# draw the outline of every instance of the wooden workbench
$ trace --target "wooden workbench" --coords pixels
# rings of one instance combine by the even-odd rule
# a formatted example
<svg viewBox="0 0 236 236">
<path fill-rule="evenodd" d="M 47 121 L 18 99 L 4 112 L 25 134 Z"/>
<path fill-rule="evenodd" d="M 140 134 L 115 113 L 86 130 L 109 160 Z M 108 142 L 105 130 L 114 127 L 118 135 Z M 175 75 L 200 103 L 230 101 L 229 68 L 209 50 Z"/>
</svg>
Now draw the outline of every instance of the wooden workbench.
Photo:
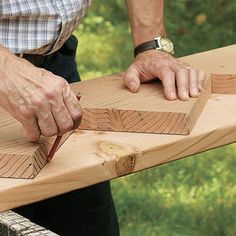
<svg viewBox="0 0 236 236">
<path fill-rule="evenodd" d="M 35 179 L 31 180 L 17 179 L 0 179 L 0 211 L 10 209 L 22 205 L 48 198 L 63 193 L 134 172 L 148 168 L 181 158 L 213 148 L 234 142 L 236 138 L 236 95 L 227 95 L 213 94 L 205 107 L 192 132 L 189 136 L 177 135 L 149 134 L 137 133 L 95 131 L 86 131 L 78 130 L 72 134 L 56 154 L 53 160 L 45 166 Z M 236 45 L 231 46 L 183 58 L 191 63 L 193 57 L 193 64 L 206 70 L 207 72 L 229 74 L 236 74 Z"/>
</svg>

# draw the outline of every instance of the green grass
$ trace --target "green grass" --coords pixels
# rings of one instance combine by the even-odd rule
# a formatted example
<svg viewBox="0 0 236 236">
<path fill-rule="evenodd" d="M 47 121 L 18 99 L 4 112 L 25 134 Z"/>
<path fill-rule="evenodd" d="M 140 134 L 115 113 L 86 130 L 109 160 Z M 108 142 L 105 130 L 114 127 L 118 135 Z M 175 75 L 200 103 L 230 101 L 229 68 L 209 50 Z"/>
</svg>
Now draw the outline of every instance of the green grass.
<svg viewBox="0 0 236 236">
<path fill-rule="evenodd" d="M 236 178 L 234 170 L 236 166 L 236 145 L 232 145 L 221 148 L 141 172 L 112 181 L 113 192 L 121 227 L 121 236 L 200 236 L 236 236 Z M 132 61 L 132 42 L 123 0 L 95 0 L 87 17 L 74 33 L 80 38 L 77 56 L 78 66 L 82 79 L 86 79 L 125 70 Z M 232 0 L 166 0 L 166 25 L 170 36 L 175 43 L 176 56 L 181 56 L 231 44 L 236 43 L 236 2 Z"/>
<path fill-rule="evenodd" d="M 128 236 L 149 235 L 177 236 L 188 235 L 198 236 L 203 235 L 213 236 L 236 235 L 236 181 L 235 174 L 236 159 L 235 157 L 236 145 L 229 145 L 231 146 L 221 148 L 164 165 L 121 178 L 113 181 L 113 194 L 116 204 L 121 226 L 122 235 Z"/>
</svg>

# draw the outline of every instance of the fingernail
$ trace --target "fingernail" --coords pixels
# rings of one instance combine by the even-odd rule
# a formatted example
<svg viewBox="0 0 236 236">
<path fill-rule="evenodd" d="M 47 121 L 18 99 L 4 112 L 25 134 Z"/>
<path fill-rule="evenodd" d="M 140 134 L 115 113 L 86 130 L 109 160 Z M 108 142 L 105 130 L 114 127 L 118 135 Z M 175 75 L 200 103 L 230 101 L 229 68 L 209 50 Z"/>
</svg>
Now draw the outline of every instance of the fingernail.
<svg viewBox="0 0 236 236">
<path fill-rule="evenodd" d="M 200 91 L 204 90 L 203 89 L 202 85 L 200 83 L 198 86 Z"/>
<path fill-rule="evenodd" d="M 182 95 L 183 98 L 187 100 L 189 99 L 189 94 L 187 92 L 183 92 Z"/>
<path fill-rule="evenodd" d="M 130 89 L 134 92 L 136 92 L 138 88 L 138 87 L 136 83 L 137 82 L 131 81 L 129 84 Z"/>
<path fill-rule="evenodd" d="M 172 99 L 176 99 L 176 94 L 173 92 L 170 93 L 170 98 Z"/>
<path fill-rule="evenodd" d="M 197 88 L 193 88 L 192 92 L 194 96 L 198 96 L 198 89 Z"/>
</svg>

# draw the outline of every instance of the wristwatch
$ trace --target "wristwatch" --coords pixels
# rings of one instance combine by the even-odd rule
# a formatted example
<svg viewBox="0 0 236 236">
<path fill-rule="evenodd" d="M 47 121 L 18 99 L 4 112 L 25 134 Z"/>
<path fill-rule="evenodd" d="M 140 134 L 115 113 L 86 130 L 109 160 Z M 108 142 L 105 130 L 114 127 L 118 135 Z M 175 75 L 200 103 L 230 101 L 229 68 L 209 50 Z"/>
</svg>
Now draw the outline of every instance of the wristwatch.
<svg viewBox="0 0 236 236">
<path fill-rule="evenodd" d="M 145 42 L 141 44 L 136 47 L 135 46 L 134 53 L 134 57 L 135 57 L 140 53 L 144 52 L 145 51 L 154 49 L 166 52 L 170 54 L 174 54 L 174 48 L 173 43 L 169 38 L 165 37 L 162 37 L 160 36 L 155 38 L 151 41 Z"/>
</svg>

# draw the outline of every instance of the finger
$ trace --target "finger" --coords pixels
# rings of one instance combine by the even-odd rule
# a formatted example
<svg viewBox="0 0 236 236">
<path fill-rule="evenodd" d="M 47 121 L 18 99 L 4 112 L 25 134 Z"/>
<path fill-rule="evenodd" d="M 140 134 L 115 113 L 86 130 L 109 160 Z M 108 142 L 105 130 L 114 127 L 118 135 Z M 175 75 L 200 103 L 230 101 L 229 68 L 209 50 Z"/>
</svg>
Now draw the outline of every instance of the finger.
<svg viewBox="0 0 236 236">
<path fill-rule="evenodd" d="M 74 129 L 78 128 L 81 122 L 82 116 L 82 110 L 80 105 L 78 101 L 78 98 L 74 95 L 72 91 L 70 90 L 68 93 L 68 95 L 64 95 L 64 103 L 73 121 L 73 129 Z"/>
<path fill-rule="evenodd" d="M 140 80 L 139 75 L 140 77 L 139 71 L 134 67 L 136 66 L 131 65 L 127 70 L 125 74 L 124 75 L 123 79 L 125 84 L 130 90 L 130 91 L 134 92 L 138 92 L 140 85 Z"/>
<path fill-rule="evenodd" d="M 63 98 L 62 97 L 57 99 L 57 103 L 52 105 L 52 112 L 53 116 L 58 128 L 59 134 L 63 134 L 70 130 L 74 129 L 73 128 L 74 123 L 72 118 L 68 110 L 64 104 Z"/>
<path fill-rule="evenodd" d="M 44 110 L 39 110 L 41 111 L 37 114 L 38 120 L 38 124 L 40 128 L 41 132 L 42 135 L 46 137 L 50 137 L 56 135 L 58 132 L 58 128 L 54 119 L 53 115 L 52 115 L 50 107 L 48 107 L 48 108 Z"/>
<path fill-rule="evenodd" d="M 188 100 L 189 98 L 189 94 L 190 90 L 189 85 L 189 72 L 188 68 L 191 66 L 186 63 L 178 60 L 174 60 L 170 65 L 170 69 L 175 73 L 176 80 L 178 93 L 178 97 L 182 100 Z"/>
<path fill-rule="evenodd" d="M 46 97 L 42 96 L 32 96 L 31 99 L 32 105 L 34 109 L 34 113 L 37 119 L 37 121 L 40 131 L 43 136 L 49 137 L 54 135 L 58 133 L 58 130 L 57 125 L 52 114 L 51 108 L 52 102 L 50 102 L 50 96 L 48 94 Z"/>
<path fill-rule="evenodd" d="M 26 133 L 27 139 L 32 142 L 35 142 L 39 140 L 41 133 L 40 128 L 39 128 L 36 116 L 34 114 L 33 110 L 30 109 L 25 106 L 19 106 L 19 110 L 18 111 L 17 116 L 13 115 L 15 118 L 21 122 L 23 126 Z M 9 112 L 12 114 L 14 114 L 14 112 Z"/>
<path fill-rule="evenodd" d="M 204 82 L 205 84 L 206 75 L 205 71 L 200 70 L 198 73 L 198 87 L 201 92 L 203 90 Z"/>
<path fill-rule="evenodd" d="M 199 95 L 198 80 L 197 75 L 197 71 L 195 69 L 191 68 L 189 69 L 190 83 L 190 87 L 189 89 L 191 98 L 192 97 L 197 97 Z"/>
<path fill-rule="evenodd" d="M 167 99 L 171 100 L 175 100 L 177 97 L 176 93 L 175 78 L 175 74 L 167 67 L 163 67 L 161 71 L 159 77 L 159 78 L 162 82 L 164 89 L 164 94 Z"/>
<path fill-rule="evenodd" d="M 181 68 L 176 71 L 176 80 L 177 84 L 178 96 L 181 100 L 188 100 L 189 98 L 189 73 L 187 69 L 185 69 Z"/>
<path fill-rule="evenodd" d="M 22 124 L 26 133 L 27 139 L 32 142 L 35 142 L 39 140 L 41 133 L 40 129 L 38 125 L 37 120 L 35 117 L 31 117 L 33 118 L 26 120 L 22 122 Z"/>
</svg>

